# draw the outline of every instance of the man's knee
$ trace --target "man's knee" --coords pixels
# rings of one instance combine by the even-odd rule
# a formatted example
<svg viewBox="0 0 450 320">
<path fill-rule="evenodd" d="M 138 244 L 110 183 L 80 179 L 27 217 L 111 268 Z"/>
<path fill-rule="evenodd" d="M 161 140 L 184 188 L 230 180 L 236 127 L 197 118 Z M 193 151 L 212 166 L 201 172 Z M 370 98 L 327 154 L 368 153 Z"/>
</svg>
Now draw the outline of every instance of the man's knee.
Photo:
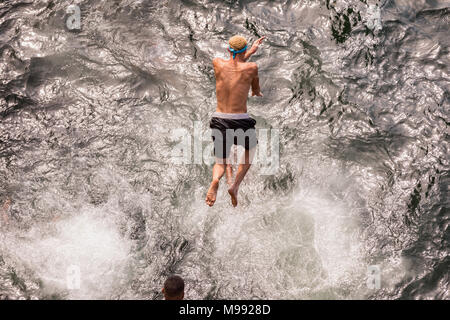
<svg viewBox="0 0 450 320">
<path fill-rule="evenodd" d="M 216 164 L 221 165 L 229 165 L 229 161 L 228 158 L 222 158 L 216 157 Z"/>
</svg>

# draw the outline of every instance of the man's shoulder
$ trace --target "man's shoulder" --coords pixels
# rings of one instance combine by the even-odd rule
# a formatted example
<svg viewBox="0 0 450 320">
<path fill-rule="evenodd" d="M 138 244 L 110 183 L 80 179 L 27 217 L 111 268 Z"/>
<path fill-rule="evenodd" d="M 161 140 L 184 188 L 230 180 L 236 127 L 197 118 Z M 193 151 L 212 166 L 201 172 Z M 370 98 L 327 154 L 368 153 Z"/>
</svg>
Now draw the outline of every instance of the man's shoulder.
<svg viewBox="0 0 450 320">
<path fill-rule="evenodd" d="M 254 62 L 247 62 L 246 64 L 249 69 L 256 69 L 258 68 L 256 63 Z"/>
<path fill-rule="evenodd" d="M 246 65 L 247 69 L 253 74 L 257 74 L 258 70 L 258 67 L 256 63 L 254 62 L 247 62 Z"/>
<path fill-rule="evenodd" d="M 226 61 L 221 58 L 217 57 L 212 60 L 214 61 L 212 61 L 214 65 L 219 64 L 225 62 L 223 61 Z"/>
</svg>

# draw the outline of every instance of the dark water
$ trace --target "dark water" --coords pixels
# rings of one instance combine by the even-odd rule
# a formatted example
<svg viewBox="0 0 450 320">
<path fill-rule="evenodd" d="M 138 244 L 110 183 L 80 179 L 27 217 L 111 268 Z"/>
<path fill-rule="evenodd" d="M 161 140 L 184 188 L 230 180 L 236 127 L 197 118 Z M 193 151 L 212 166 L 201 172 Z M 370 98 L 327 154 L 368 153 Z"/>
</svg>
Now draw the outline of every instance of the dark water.
<svg viewBox="0 0 450 320">
<path fill-rule="evenodd" d="M 449 299 L 449 61 L 450 2 L 442 0 L 193 1 L 4 1 L 0 3 L 0 199 L 1 203 L 0 298 L 159 299 L 163 278 L 174 272 L 186 278 L 187 298 L 205 299 L 253 298 L 310 299 Z M 203 202 L 211 174 L 210 164 L 172 164 L 171 129 L 183 128 L 193 133 L 195 121 L 200 121 L 205 132 L 216 103 L 212 57 L 227 57 L 226 40 L 237 32 L 252 41 L 263 34 L 268 38 L 251 60 L 258 63 L 263 98 L 249 98 L 249 112 L 258 120 L 258 127 L 279 130 L 280 164 L 274 175 L 262 175 L 257 166 L 251 169 L 240 191 L 241 206 L 233 210 L 222 185 L 217 203 L 210 209 Z M 77 4 L 81 10 L 81 30 L 71 30 L 66 26 L 68 5 Z M 73 265 L 80 269 L 81 288 L 73 291 L 66 285 L 67 271 Z M 380 289 L 367 287 L 368 267 L 380 268 Z"/>
</svg>

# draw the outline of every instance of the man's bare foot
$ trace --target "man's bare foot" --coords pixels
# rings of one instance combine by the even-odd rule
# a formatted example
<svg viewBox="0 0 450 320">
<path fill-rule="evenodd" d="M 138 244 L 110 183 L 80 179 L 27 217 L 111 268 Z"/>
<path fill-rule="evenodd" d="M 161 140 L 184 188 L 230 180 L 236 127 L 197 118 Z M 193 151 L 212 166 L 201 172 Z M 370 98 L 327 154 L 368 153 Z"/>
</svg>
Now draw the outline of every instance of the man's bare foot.
<svg viewBox="0 0 450 320">
<path fill-rule="evenodd" d="M 216 197 L 219 184 L 219 180 L 213 180 L 207 193 L 206 200 L 206 204 L 210 206 L 210 207 L 213 206 L 216 200 Z"/>
<path fill-rule="evenodd" d="M 8 210 L 11 203 L 11 200 L 8 198 L 7 198 L 4 203 L 3 206 L 3 211 L 7 211 Z"/>
<path fill-rule="evenodd" d="M 228 187 L 231 188 L 233 184 L 233 168 L 231 164 L 228 164 L 226 167 L 226 179 Z"/>
<path fill-rule="evenodd" d="M 230 194 L 233 207 L 236 207 L 238 203 L 237 198 L 238 192 L 238 188 L 237 188 L 234 186 L 232 186 L 232 187 L 228 189 L 228 193 Z"/>
</svg>

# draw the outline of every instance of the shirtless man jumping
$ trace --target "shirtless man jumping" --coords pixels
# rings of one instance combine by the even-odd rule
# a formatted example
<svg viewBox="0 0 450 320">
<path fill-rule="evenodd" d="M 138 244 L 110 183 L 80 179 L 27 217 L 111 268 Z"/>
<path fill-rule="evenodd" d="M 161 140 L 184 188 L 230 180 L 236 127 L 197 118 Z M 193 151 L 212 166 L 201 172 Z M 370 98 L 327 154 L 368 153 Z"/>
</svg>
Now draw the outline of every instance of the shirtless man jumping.
<svg viewBox="0 0 450 320">
<path fill-rule="evenodd" d="M 258 68 L 256 63 L 246 62 L 257 50 L 265 37 L 258 39 L 248 51 L 247 42 L 242 36 L 233 36 L 229 41 L 230 60 L 225 60 L 214 57 L 213 62 L 216 80 L 217 109 L 210 122 L 214 144 L 214 153 L 216 160 L 213 170 L 212 181 L 206 197 L 206 203 L 210 206 L 214 205 L 220 180 L 225 173 L 232 204 L 235 208 L 238 202 L 237 197 L 240 184 L 250 168 L 257 142 L 255 128 L 256 121 L 247 115 L 247 99 L 250 86 L 252 90 L 252 96 L 263 96 L 260 90 L 258 74 Z M 232 144 L 241 145 L 245 148 L 245 154 L 240 162 L 234 182 L 232 181 L 233 175 L 231 162 L 228 160 Z"/>
</svg>

